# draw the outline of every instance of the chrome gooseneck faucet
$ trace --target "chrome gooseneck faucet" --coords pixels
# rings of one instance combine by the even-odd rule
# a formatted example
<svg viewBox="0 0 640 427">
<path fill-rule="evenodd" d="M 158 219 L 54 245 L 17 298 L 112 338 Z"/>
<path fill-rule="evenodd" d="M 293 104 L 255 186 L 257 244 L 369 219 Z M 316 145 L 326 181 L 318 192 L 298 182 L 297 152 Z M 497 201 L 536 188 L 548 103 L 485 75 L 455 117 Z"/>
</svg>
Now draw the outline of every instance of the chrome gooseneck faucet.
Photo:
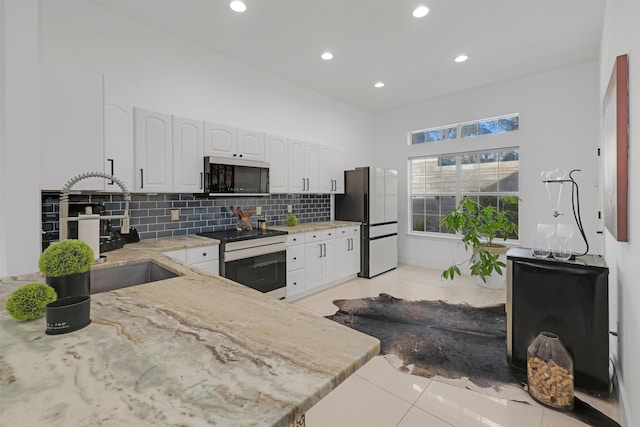
<svg viewBox="0 0 640 427">
<path fill-rule="evenodd" d="M 119 186 L 123 193 L 123 197 L 125 201 L 124 215 L 116 215 L 102 216 L 101 219 L 122 219 L 121 234 L 128 234 L 130 228 L 129 205 L 131 196 L 124 183 L 114 176 L 103 172 L 88 172 L 76 176 L 70 179 L 63 188 L 60 198 L 60 210 L 59 225 L 60 235 L 59 240 L 62 241 L 68 239 L 68 221 L 70 220 L 68 214 L 68 208 L 69 194 L 72 187 L 79 181 L 90 178 L 103 178 L 107 180 L 111 180 Z"/>
</svg>

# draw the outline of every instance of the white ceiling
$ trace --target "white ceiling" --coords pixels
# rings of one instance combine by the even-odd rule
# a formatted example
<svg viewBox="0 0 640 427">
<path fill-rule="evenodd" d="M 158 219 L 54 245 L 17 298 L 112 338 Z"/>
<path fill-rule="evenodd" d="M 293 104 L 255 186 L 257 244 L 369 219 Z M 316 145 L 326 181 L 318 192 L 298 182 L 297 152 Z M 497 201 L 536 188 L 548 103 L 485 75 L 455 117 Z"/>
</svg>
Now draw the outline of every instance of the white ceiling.
<svg viewBox="0 0 640 427">
<path fill-rule="evenodd" d="M 464 90 L 597 59 L 604 11 L 604 0 L 245 0 L 247 11 L 240 14 L 230 10 L 228 0 L 89 0 L 94 4 L 188 40 L 305 87 L 366 111 L 379 112 Z M 426 4 L 431 10 L 425 18 L 417 19 L 410 14 L 417 4 Z M 328 49 L 335 55 L 332 61 L 323 61 L 319 55 Z M 470 57 L 466 63 L 454 63 L 453 59 L 462 52 Z M 378 79 L 384 81 L 385 88 L 375 90 L 373 86 Z"/>
</svg>

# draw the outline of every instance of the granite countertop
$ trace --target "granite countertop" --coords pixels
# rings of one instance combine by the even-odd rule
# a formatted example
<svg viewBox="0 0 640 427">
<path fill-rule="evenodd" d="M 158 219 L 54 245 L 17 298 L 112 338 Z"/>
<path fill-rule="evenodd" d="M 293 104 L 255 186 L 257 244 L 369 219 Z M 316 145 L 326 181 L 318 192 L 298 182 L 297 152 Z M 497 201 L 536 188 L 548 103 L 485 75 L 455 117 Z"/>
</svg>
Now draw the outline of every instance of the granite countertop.
<svg viewBox="0 0 640 427">
<path fill-rule="evenodd" d="M 22 284 L 44 281 L 40 273 L 0 279 L 0 411 L 3 421 L 28 425 L 68 426 L 181 425 L 285 426 L 291 424 L 363 364 L 379 352 L 379 341 L 283 301 L 273 299 L 249 288 L 174 260 L 157 252 L 216 243 L 212 240 L 193 236 L 184 238 L 145 240 L 108 253 L 106 262 L 93 268 L 103 268 L 150 259 L 183 276 L 91 296 L 91 324 L 83 329 L 63 335 L 45 335 L 45 317 L 26 323 L 10 318 L 4 307 L 7 298 Z"/>
<path fill-rule="evenodd" d="M 302 233 L 312 231 L 316 231 L 333 228 L 341 227 L 345 227 L 353 225 L 361 225 L 361 222 L 349 221 L 328 221 L 324 222 L 320 222 L 298 223 L 295 227 L 283 226 L 273 226 L 269 228 L 277 230 L 285 231 L 290 234 L 298 233 Z"/>
</svg>

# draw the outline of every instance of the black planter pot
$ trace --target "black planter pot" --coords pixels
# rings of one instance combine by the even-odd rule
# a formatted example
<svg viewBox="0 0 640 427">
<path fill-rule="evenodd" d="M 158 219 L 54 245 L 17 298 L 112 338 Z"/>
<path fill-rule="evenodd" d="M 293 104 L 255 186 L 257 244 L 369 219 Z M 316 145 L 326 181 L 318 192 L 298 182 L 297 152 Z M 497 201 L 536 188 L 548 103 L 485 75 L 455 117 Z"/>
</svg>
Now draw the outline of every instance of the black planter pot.
<svg viewBox="0 0 640 427">
<path fill-rule="evenodd" d="M 90 296 L 80 296 L 66 297 L 47 304 L 45 311 L 46 315 L 46 334 L 53 335 L 68 333 L 81 329 L 87 326 L 91 323 L 90 316 Z"/>
<path fill-rule="evenodd" d="M 75 296 L 86 296 L 90 295 L 90 271 L 86 271 L 86 272 L 57 277 L 45 277 L 45 282 L 56 290 L 58 299 Z"/>
</svg>

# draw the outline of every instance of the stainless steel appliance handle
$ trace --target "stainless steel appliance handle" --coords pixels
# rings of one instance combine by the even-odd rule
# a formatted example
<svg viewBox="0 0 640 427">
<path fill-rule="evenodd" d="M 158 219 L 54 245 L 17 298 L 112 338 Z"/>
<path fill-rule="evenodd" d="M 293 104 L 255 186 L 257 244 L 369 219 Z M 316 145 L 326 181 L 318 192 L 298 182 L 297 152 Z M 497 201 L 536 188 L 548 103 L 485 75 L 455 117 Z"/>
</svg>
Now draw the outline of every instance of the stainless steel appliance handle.
<svg viewBox="0 0 640 427">
<path fill-rule="evenodd" d="M 264 255 L 281 252 L 286 252 L 287 243 L 280 243 L 278 244 L 268 245 L 242 249 L 224 253 L 224 263 L 237 260 L 255 257 L 257 256 Z"/>
<path fill-rule="evenodd" d="M 113 176 L 114 174 L 114 159 L 107 159 L 107 160 L 110 164 L 110 175 Z M 107 184 L 108 185 L 114 185 L 114 181 L 113 180 L 109 180 Z"/>
</svg>

